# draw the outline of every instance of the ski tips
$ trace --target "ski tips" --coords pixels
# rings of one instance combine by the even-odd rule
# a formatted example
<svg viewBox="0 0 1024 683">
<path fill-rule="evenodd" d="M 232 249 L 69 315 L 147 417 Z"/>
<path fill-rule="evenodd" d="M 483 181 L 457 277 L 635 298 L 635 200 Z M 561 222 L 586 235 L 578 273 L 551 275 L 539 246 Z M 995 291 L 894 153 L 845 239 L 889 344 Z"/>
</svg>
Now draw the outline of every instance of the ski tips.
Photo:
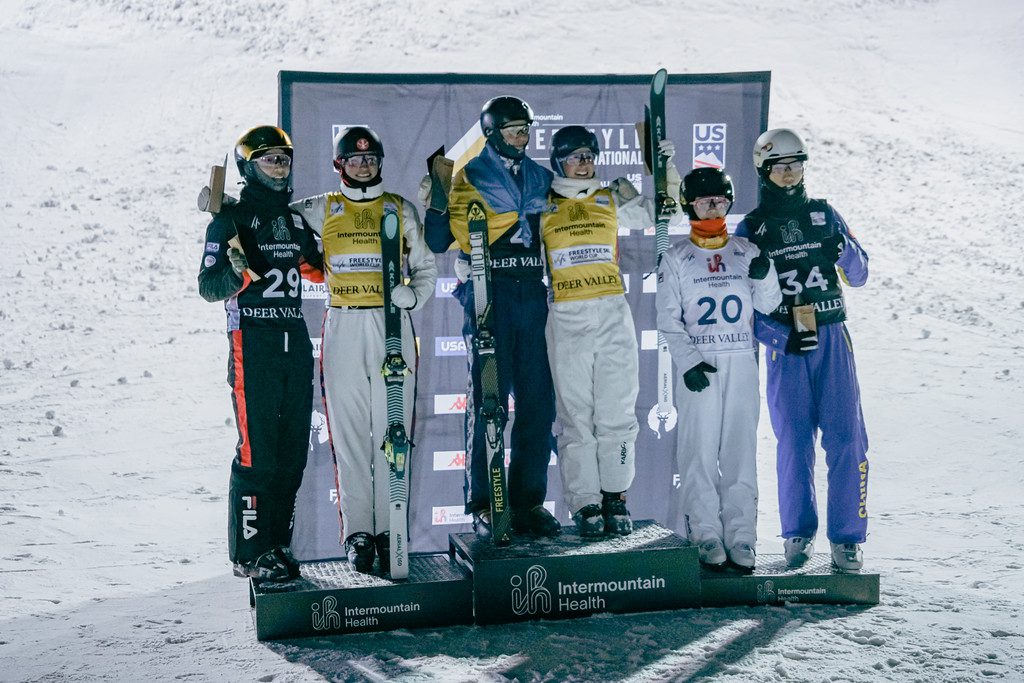
<svg viewBox="0 0 1024 683">
<path fill-rule="evenodd" d="M 659 90 L 663 90 L 667 82 L 668 73 L 666 69 L 662 68 L 657 71 L 654 76 L 652 82 L 652 88 Z"/>
</svg>

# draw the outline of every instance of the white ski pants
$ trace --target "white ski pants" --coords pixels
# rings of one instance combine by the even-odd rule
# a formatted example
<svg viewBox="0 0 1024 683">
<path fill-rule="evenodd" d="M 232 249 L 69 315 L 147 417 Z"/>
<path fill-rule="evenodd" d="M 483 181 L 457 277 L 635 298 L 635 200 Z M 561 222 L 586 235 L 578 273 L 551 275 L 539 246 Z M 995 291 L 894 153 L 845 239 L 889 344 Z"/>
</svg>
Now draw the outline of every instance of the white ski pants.
<svg viewBox="0 0 1024 683">
<path fill-rule="evenodd" d="M 321 363 L 329 432 L 335 464 L 339 506 L 343 528 L 341 541 L 357 531 L 376 535 L 389 529 L 389 469 L 381 447 L 387 427 L 386 388 L 381 372 L 384 359 L 384 314 L 382 308 L 358 309 L 331 307 L 326 312 L 321 349 Z M 412 417 L 415 389 L 416 353 L 414 336 L 409 314 L 402 312 L 403 357 L 410 370 L 404 382 L 404 422 L 408 435 L 412 435 Z"/>
<path fill-rule="evenodd" d="M 548 353 L 555 390 L 559 431 L 557 435 L 558 457 L 566 502 L 571 513 L 587 505 L 602 503 L 601 491 L 620 492 L 628 489 L 634 478 L 635 442 L 638 432 L 635 405 L 639 387 L 638 372 L 638 346 L 631 311 L 623 295 L 579 301 L 554 302 L 550 307 L 546 329 Z"/>
<path fill-rule="evenodd" d="M 682 505 L 689 539 L 696 542 L 712 539 L 722 540 L 727 548 L 744 542 L 754 546 L 756 540 L 757 492 L 756 461 L 757 425 L 760 405 L 757 361 L 754 351 L 737 353 L 705 354 L 705 361 L 717 368 L 717 373 L 707 374 L 711 386 L 698 393 L 686 388 L 679 368 L 675 393 L 679 407 L 679 432 L 677 442 L 677 455 L 681 486 Z"/>
</svg>

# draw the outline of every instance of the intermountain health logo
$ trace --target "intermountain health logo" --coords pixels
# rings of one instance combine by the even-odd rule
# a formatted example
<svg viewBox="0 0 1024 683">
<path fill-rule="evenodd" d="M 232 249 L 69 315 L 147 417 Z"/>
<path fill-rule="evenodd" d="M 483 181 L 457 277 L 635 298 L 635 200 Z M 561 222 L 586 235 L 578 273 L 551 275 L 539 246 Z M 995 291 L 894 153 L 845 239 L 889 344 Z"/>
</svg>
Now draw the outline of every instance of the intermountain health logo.
<svg viewBox="0 0 1024 683">
<path fill-rule="evenodd" d="M 552 605 L 551 593 L 544 585 L 547 578 L 547 571 L 542 565 L 533 565 L 527 569 L 524 576 L 514 575 L 509 579 L 512 587 L 511 595 L 513 612 L 520 616 L 528 614 L 550 613 Z"/>
<path fill-rule="evenodd" d="M 570 206 L 569 213 L 569 219 L 572 221 L 581 221 L 588 220 L 588 214 L 585 208 L 582 204 L 575 203 Z"/>
<path fill-rule="evenodd" d="M 757 585 L 757 601 L 762 604 L 773 603 L 777 601 L 777 598 L 774 583 L 772 580 L 767 580 Z"/>
<path fill-rule="evenodd" d="M 312 623 L 314 630 L 337 630 L 341 628 L 341 616 L 337 609 L 337 601 L 335 597 L 328 595 L 321 601 L 315 602 L 311 605 Z"/>
</svg>

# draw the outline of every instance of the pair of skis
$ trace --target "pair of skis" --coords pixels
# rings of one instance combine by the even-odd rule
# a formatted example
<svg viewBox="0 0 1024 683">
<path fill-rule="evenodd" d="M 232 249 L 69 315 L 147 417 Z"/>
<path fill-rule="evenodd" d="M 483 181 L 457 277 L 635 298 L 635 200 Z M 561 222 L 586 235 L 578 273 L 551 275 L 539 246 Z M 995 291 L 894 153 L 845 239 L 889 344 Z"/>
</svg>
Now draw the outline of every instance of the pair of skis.
<svg viewBox="0 0 1024 683">
<path fill-rule="evenodd" d="M 404 425 L 404 388 L 406 376 L 410 371 L 402 355 L 402 310 L 392 302 L 393 289 L 402 283 L 400 222 L 396 209 L 386 205 L 381 224 L 381 250 L 384 287 L 385 357 L 382 368 L 386 391 L 387 417 L 388 426 L 382 446 L 388 467 L 389 497 L 390 555 L 390 578 L 395 579 L 407 579 L 409 571 L 408 544 L 408 463 L 412 445 Z"/>
<path fill-rule="evenodd" d="M 644 135 L 645 159 L 653 176 L 655 195 L 655 241 L 658 266 L 669 245 L 668 224 L 676 209 L 676 203 L 668 193 L 667 160 L 659 151 L 660 143 L 666 139 L 665 108 L 665 90 L 668 75 L 666 69 L 660 69 L 653 77 L 650 89 L 649 105 L 645 106 Z M 673 410 L 672 362 L 666 339 L 659 330 L 657 337 L 658 357 L 657 417 L 663 422 L 669 418 Z"/>
</svg>

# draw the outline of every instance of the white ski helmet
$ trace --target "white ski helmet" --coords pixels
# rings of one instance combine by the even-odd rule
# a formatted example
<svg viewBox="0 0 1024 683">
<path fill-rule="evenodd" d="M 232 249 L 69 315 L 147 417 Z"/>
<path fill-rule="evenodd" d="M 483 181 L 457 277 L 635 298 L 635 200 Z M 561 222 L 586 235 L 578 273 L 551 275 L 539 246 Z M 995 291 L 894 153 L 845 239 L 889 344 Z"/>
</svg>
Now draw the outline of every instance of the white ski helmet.
<svg viewBox="0 0 1024 683">
<path fill-rule="evenodd" d="M 761 134 L 756 140 L 753 151 L 753 159 L 755 167 L 760 171 L 766 171 L 768 166 L 776 160 L 786 158 L 794 158 L 798 160 L 806 160 L 808 157 L 806 145 L 797 133 L 787 128 L 779 128 L 769 130 Z"/>
</svg>

